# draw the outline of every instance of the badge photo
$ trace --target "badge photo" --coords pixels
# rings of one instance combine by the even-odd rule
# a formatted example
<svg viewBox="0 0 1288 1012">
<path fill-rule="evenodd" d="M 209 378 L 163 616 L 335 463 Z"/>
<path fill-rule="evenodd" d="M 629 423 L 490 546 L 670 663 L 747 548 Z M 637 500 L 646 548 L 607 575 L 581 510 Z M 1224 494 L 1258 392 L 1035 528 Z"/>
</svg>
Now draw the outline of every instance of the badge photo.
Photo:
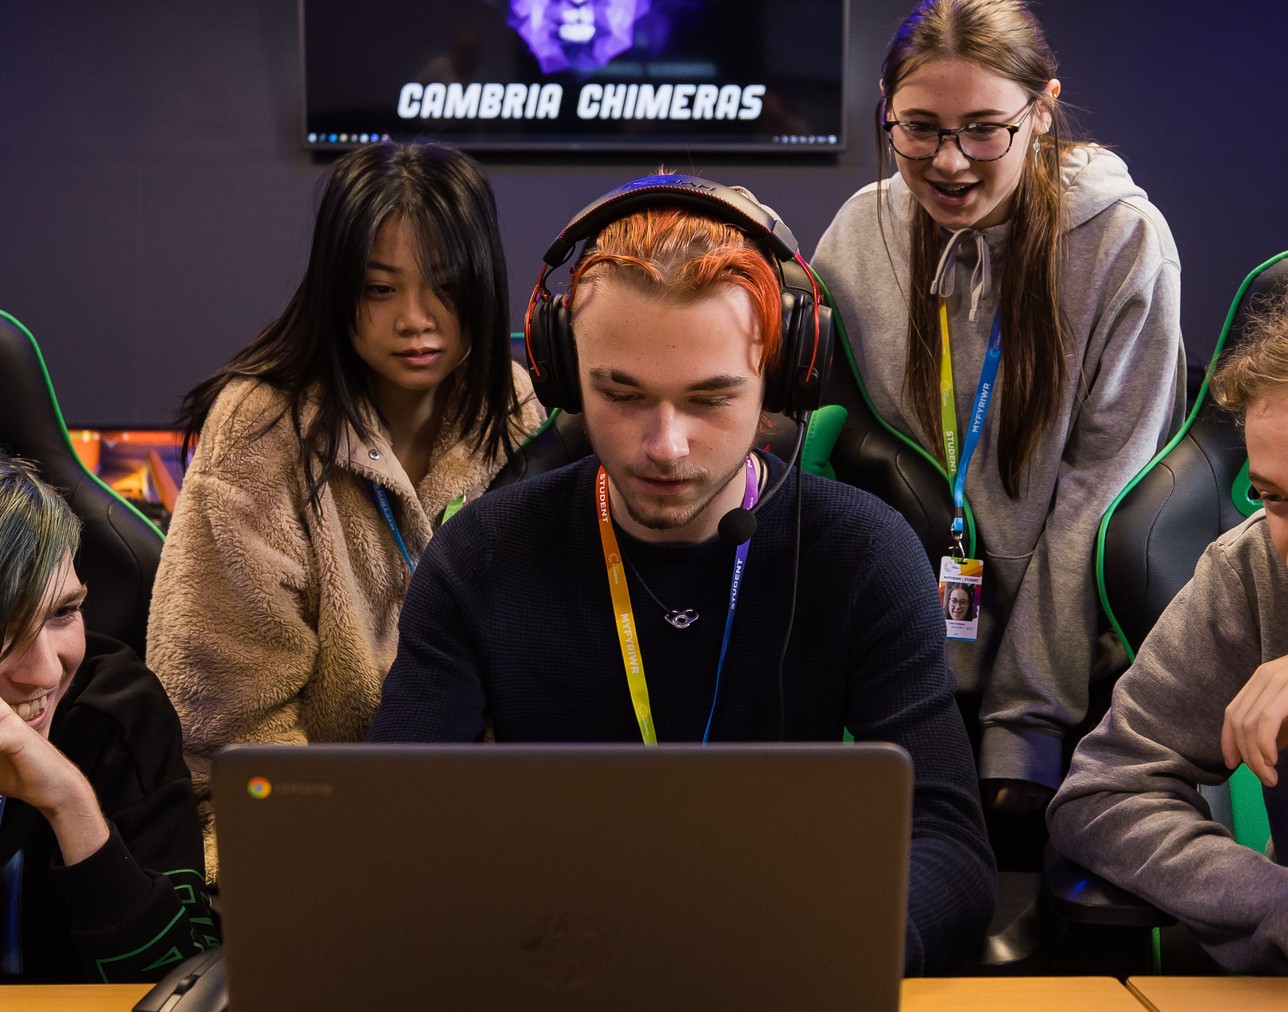
<svg viewBox="0 0 1288 1012">
<path fill-rule="evenodd" d="M 940 596 L 945 618 L 947 639 L 974 642 L 977 638 L 983 576 L 983 560 L 943 557 L 941 561 L 939 585 Z"/>
</svg>

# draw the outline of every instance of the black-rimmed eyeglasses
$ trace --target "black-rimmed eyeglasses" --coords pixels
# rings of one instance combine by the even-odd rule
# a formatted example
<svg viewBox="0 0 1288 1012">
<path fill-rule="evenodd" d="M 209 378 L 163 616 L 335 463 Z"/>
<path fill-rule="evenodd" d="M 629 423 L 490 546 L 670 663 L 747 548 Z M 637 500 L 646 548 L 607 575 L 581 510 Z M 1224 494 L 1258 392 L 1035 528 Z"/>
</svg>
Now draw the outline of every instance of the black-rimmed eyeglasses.
<svg viewBox="0 0 1288 1012">
<path fill-rule="evenodd" d="M 912 120 L 884 121 L 882 125 L 896 153 L 909 160 L 928 160 L 936 155 L 946 138 L 953 138 L 964 156 L 971 161 L 984 162 L 1000 159 L 1009 152 L 1015 135 L 1036 104 L 1034 99 L 1016 122 L 1009 124 L 984 122 L 968 124 L 954 129 L 942 128 L 928 123 Z"/>
</svg>

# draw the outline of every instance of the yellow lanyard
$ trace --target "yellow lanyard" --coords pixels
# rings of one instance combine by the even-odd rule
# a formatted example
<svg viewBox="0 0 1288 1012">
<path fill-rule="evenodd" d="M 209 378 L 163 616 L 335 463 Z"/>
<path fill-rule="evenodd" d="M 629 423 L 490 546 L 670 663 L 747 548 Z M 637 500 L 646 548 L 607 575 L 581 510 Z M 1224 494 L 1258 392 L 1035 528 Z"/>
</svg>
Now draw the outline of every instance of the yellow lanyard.
<svg viewBox="0 0 1288 1012">
<path fill-rule="evenodd" d="M 596 481 L 596 500 L 602 546 L 609 578 L 610 590 L 615 616 L 615 623 L 630 693 L 643 740 L 646 745 L 656 745 L 657 741 L 635 622 L 622 558 L 611 520 L 606 471 L 600 466 Z"/>
<path fill-rule="evenodd" d="M 941 338 L 941 368 L 940 372 L 941 420 L 944 443 L 946 469 L 950 482 L 956 477 L 958 464 L 957 428 L 947 305 L 945 299 L 939 298 L 939 319 Z"/>
</svg>

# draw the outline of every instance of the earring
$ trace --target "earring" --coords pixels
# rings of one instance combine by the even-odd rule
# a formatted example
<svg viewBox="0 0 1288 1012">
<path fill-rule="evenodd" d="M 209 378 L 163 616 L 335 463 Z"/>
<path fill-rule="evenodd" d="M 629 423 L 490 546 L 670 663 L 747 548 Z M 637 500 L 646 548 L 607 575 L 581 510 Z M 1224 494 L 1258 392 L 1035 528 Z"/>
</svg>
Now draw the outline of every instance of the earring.
<svg viewBox="0 0 1288 1012">
<path fill-rule="evenodd" d="M 1040 144 L 1039 139 L 1035 137 L 1033 141 L 1033 150 L 1035 158 L 1039 157 L 1040 151 Z"/>
</svg>

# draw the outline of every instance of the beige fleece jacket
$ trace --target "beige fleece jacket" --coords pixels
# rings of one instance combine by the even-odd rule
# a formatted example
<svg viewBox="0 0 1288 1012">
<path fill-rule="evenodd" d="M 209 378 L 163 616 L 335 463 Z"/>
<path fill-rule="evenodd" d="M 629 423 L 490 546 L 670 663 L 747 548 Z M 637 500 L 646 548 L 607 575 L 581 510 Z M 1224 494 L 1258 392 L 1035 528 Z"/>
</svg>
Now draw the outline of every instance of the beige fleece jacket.
<svg viewBox="0 0 1288 1012">
<path fill-rule="evenodd" d="M 316 512 L 308 506 L 297 433 L 287 412 L 258 439 L 254 434 L 282 410 L 286 396 L 266 384 L 242 379 L 229 384 L 218 398 L 205 423 L 172 518 L 152 595 L 146 659 L 161 679 L 181 718 L 187 759 L 202 808 L 208 879 L 216 881 L 218 867 L 209 790 L 211 758 L 220 747 L 234 742 L 289 743 L 360 741 L 379 703 L 381 685 L 397 649 L 397 622 L 411 573 L 374 499 L 371 480 L 385 487 L 410 557 L 418 559 L 451 500 L 479 496 L 504 461 L 482 459 L 445 423 L 425 478 L 414 488 L 391 449 L 383 426 L 373 421 L 371 439 L 364 443 L 349 429 Z M 543 415 L 525 371 L 515 365 L 515 382 L 522 406 L 514 425 L 518 439 L 536 429 Z"/>
</svg>

